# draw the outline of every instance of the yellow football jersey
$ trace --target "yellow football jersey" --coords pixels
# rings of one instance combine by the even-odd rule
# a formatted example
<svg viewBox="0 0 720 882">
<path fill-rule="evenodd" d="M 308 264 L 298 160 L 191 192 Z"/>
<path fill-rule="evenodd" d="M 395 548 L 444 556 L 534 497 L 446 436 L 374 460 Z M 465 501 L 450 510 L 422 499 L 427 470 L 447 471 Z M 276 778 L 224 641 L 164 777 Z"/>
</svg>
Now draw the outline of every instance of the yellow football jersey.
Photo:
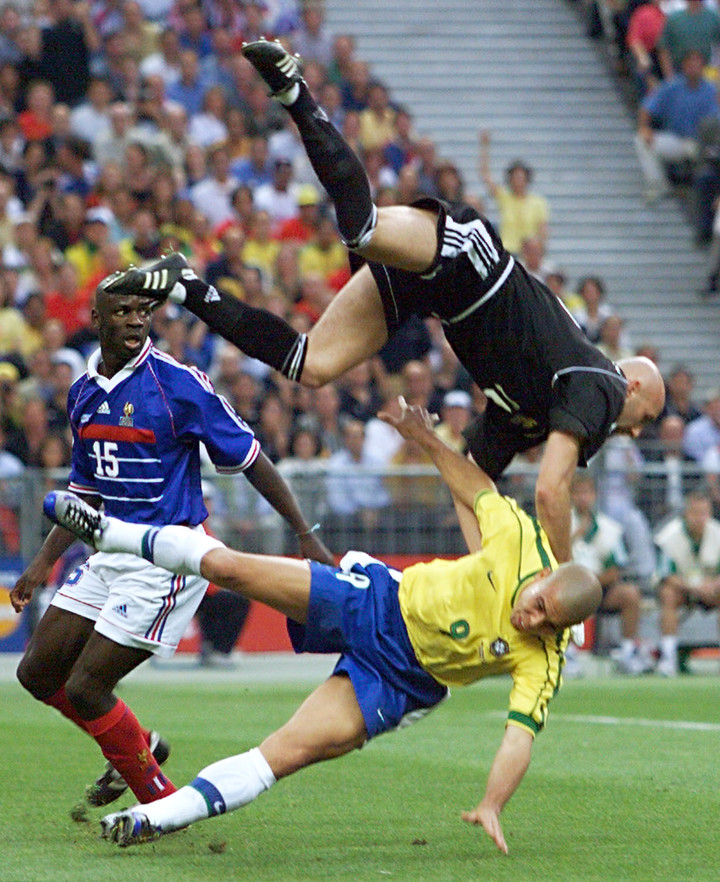
<svg viewBox="0 0 720 882">
<path fill-rule="evenodd" d="M 408 567 L 403 573 L 399 589 L 400 606 L 410 639 L 420 664 L 437 680 L 446 685 L 465 685 L 487 676 L 509 673 L 513 678 L 508 721 L 527 729 L 534 735 L 545 723 L 548 703 L 559 687 L 563 655 L 570 634 L 567 630 L 549 638 L 518 632 L 509 621 L 512 607 L 519 590 L 546 567 L 557 568 L 546 535 L 536 520 L 530 517 L 511 499 L 490 491 L 483 491 L 475 498 L 475 511 L 482 535 L 482 550 L 453 561 L 437 560 Z"/>
</svg>

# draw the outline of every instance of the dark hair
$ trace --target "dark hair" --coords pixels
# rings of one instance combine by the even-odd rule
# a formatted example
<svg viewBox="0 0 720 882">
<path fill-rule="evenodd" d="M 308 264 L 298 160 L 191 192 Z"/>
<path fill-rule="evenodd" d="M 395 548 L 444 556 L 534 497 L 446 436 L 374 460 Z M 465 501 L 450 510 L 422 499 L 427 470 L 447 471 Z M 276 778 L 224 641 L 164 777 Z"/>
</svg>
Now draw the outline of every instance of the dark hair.
<svg viewBox="0 0 720 882">
<path fill-rule="evenodd" d="M 533 178 L 533 169 L 521 159 L 514 160 L 506 167 L 505 174 L 506 181 L 508 181 L 515 170 L 521 170 L 525 173 L 528 183 L 531 183 Z"/>
<path fill-rule="evenodd" d="M 592 275 L 587 275 L 580 279 L 577 285 L 578 292 L 582 291 L 586 284 L 593 283 L 597 288 L 603 298 L 606 292 L 604 282 L 600 277 Z"/>
</svg>

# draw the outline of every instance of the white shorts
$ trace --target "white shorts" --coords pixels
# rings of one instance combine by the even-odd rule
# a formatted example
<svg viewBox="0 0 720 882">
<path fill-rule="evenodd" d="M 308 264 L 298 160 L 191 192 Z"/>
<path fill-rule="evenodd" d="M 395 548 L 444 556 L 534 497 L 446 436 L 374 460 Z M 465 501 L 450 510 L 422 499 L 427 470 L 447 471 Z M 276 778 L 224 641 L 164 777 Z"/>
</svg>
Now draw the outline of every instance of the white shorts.
<svg viewBox="0 0 720 882">
<path fill-rule="evenodd" d="M 94 621 L 96 631 L 118 644 L 147 650 L 161 657 L 172 656 L 206 591 L 209 582 L 199 576 L 180 576 L 158 567 L 143 559 L 131 554 L 97 552 L 72 573 L 54 595 L 51 605 Z"/>
</svg>

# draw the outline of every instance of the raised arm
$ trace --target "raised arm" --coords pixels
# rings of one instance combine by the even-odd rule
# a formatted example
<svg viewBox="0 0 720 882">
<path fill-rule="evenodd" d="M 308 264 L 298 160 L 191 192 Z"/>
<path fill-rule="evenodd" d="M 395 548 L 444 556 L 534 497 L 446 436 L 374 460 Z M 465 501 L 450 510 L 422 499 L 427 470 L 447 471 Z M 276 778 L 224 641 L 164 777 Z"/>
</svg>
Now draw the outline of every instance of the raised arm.
<svg viewBox="0 0 720 882">
<path fill-rule="evenodd" d="M 481 825 L 502 852 L 508 854 L 508 849 L 499 819 L 500 813 L 521 782 L 530 764 L 533 738 L 530 732 L 515 725 L 507 725 L 503 739 L 493 761 L 489 775 L 483 800 L 474 810 L 462 812 L 462 818 L 469 823 Z"/>
<path fill-rule="evenodd" d="M 490 151 L 491 135 L 489 130 L 482 130 L 479 134 L 479 174 L 486 188 L 491 196 L 495 198 L 499 186 L 492 176 L 490 164 Z"/>
<path fill-rule="evenodd" d="M 413 439 L 429 454 L 454 498 L 472 511 L 475 497 L 481 490 L 497 491 L 494 482 L 479 467 L 449 447 L 434 431 L 432 418 L 425 408 L 413 405 L 407 405 L 404 398 L 400 397 L 401 412 L 399 418 L 384 412 L 378 413 L 378 417 L 393 426 L 405 439 Z"/>
<path fill-rule="evenodd" d="M 559 564 L 571 560 L 571 510 L 570 487 L 577 465 L 579 453 L 579 441 L 576 437 L 564 432 L 555 431 L 550 433 L 542 458 L 536 486 L 535 497 L 538 518 L 548 537 L 554 555 Z"/>
<path fill-rule="evenodd" d="M 335 564 L 333 556 L 305 519 L 291 490 L 270 460 L 261 452 L 253 464 L 243 473 L 255 488 L 273 507 L 283 518 L 298 538 L 303 557 L 331 565 Z"/>
</svg>

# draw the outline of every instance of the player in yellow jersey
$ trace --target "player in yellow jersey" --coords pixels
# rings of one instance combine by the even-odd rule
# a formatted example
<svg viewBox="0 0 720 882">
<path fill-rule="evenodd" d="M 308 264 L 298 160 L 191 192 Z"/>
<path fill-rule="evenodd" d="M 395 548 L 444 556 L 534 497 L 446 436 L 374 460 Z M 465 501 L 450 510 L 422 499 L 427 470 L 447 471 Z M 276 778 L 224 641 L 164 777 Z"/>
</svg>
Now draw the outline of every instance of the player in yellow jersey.
<svg viewBox="0 0 720 882">
<path fill-rule="evenodd" d="M 177 526 L 154 528 L 104 517 L 70 494 L 56 493 L 46 497 L 45 513 L 103 551 L 132 552 L 176 573 L 193 573 L 284 612 L 295 651 L 341 653 L 333 674 L 307 698 L 291 719 L 254 749 L 207 766 L 190 784 L 165 799 L 106 816 L 101 822 L 104 837 L 123 846 L 155 839 L 193 822 L 245 806 L 278 780 L 313 763 L 342 756 L 373 737 L 424 715 L 447 695 L 447 687 L 506 672 L 513 678 L 507 724 L 480 803 L 461 817 L 483 827 L 503 853 L 508 849 L 498 817 L 528 769 L 534 736 L 545 724 L 549 700 L 558 689 L 569 627 L 593 613 L 602 599 L 600 584 L 590 570 L 571 562 L 558 567 L 541 526 L 496 490 L 488 475 L 450 448 L 434 432 L 428 411 L 402 403 L 400 418 L 382 414 L 405 438 L 414 439 L 429 453 L 451 491 L 470 554 L 455 561 L 438 560 L 417 564 L 402 573 L 361 552 L 348 552 L 337 569 L 313 562 L 235 552 L 216 540 Z"/>
</svg>

